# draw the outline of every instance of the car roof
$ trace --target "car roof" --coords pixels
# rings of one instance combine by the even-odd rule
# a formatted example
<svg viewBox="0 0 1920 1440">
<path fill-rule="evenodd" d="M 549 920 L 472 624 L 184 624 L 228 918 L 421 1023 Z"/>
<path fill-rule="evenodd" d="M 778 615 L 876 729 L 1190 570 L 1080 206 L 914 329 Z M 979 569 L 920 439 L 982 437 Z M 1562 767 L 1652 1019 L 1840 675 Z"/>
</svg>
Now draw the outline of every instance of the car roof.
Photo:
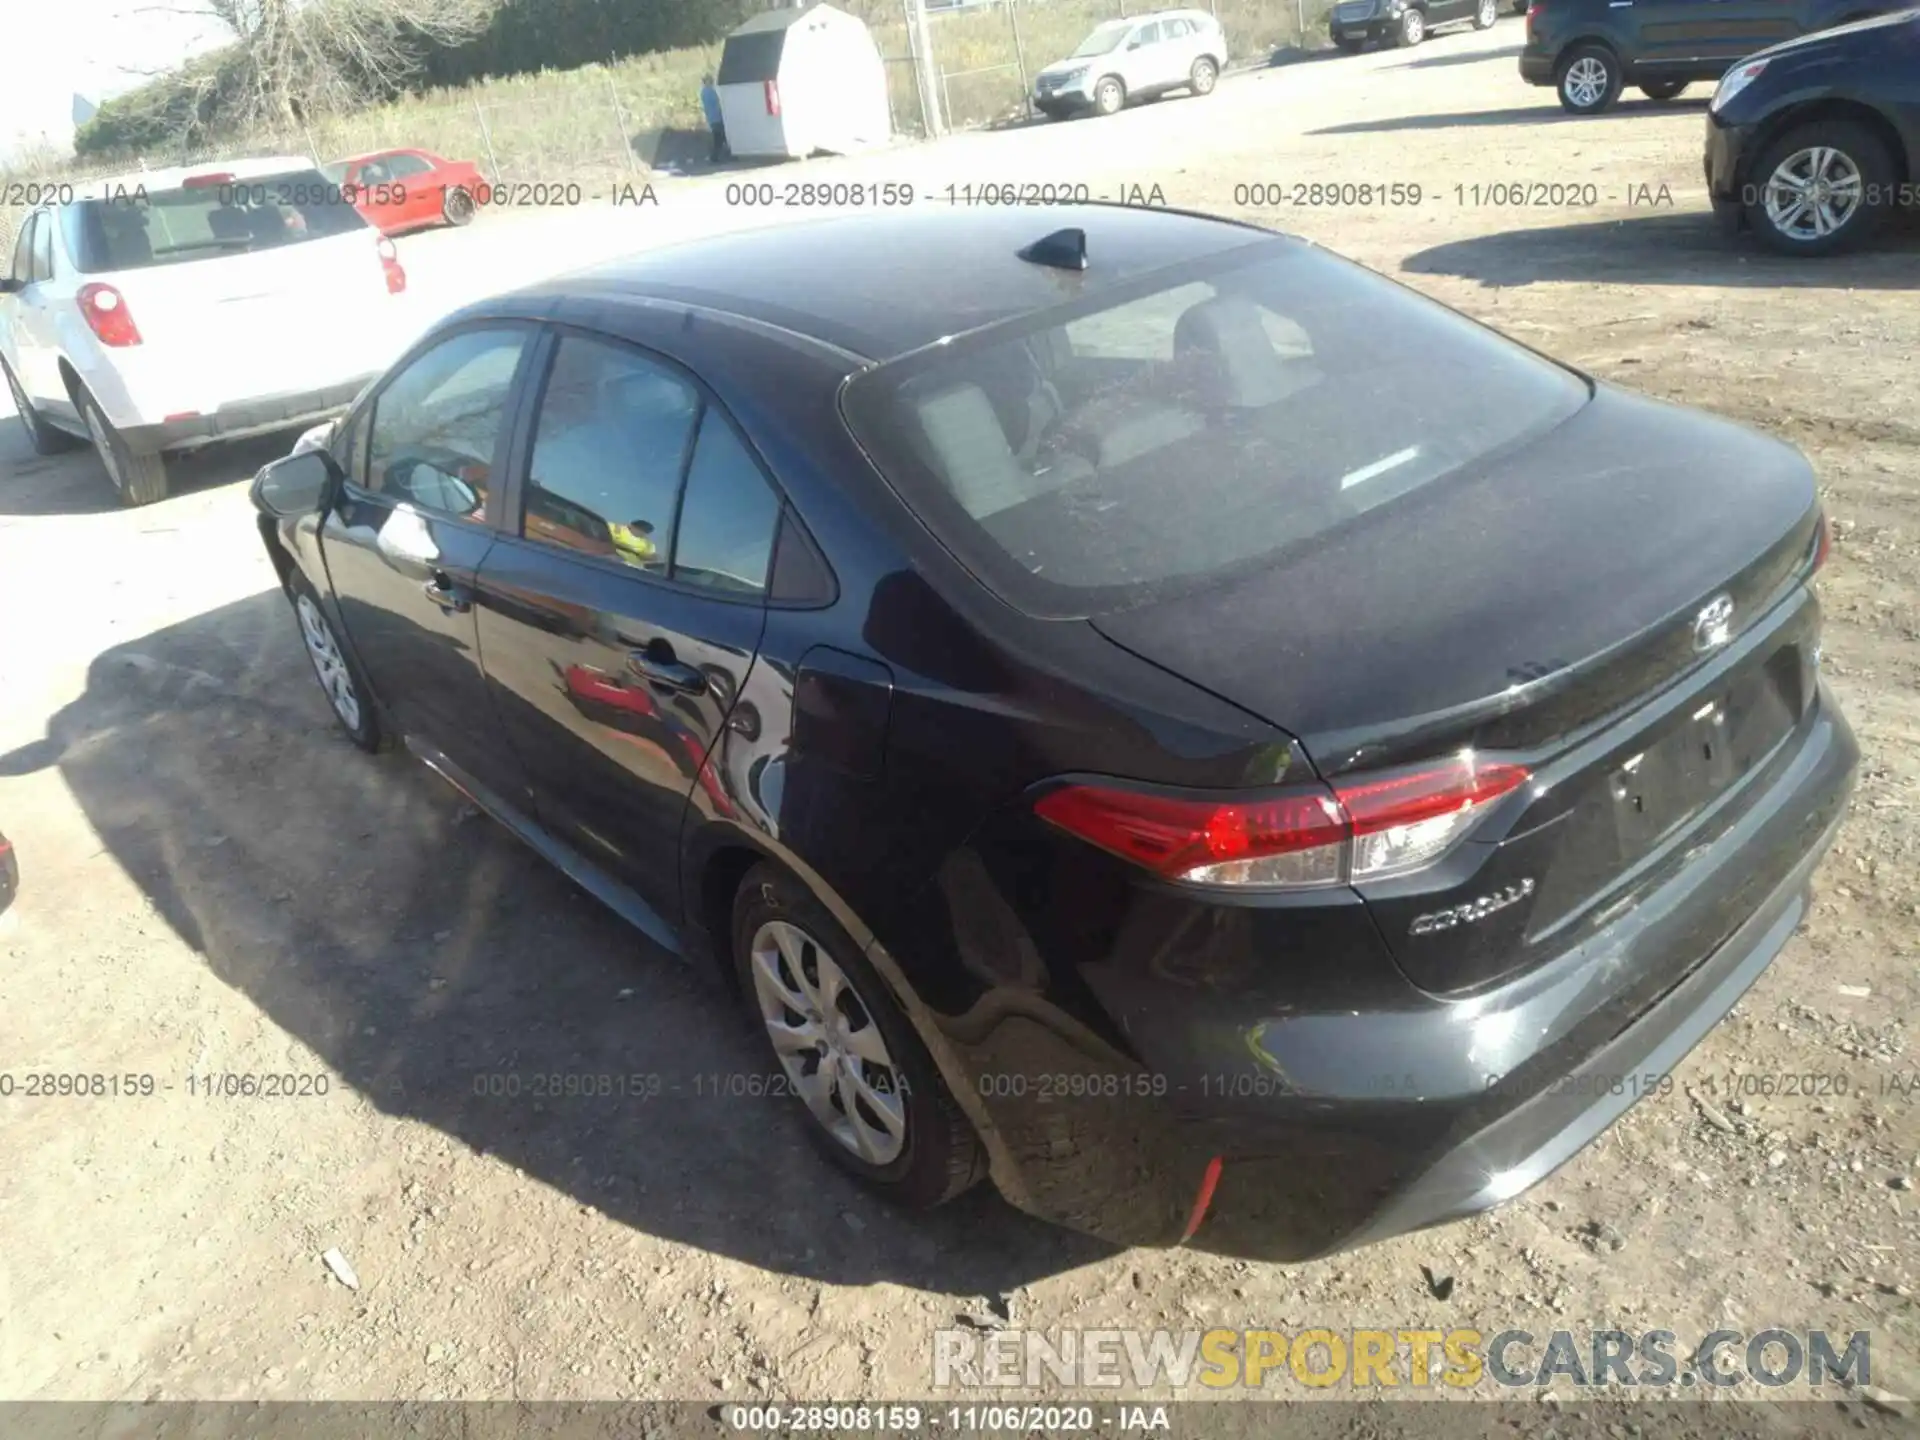
<svg viewBox="0 0 1920 1440">
<path fill-rule="evenodd" d="M 990 324 L 1048 309 L 1167 266 L 1282 238 L 1273 231 L 1153 205 L 1085 204 L 875 211 L 740 230 L 647 251 L 517 291 L 518 298 L 631 298 L 675 301 L 774 325 L 872 361 L 883 361 Z M 1085 230 L 1089 268 L 1075 272 L 1018 258 L 1018 250 L 1065 227 Z"/>
<path fill-rule="evenodd" d="M 416 147 L 389 147 L 374 151 L 345 157 L 329 163 L 335 165 L 353 165 L 373 160 L 402 155 L 414 156 L 426 159 L 435 159 L 439 158 L 435 153 Z"/>
<path fill-rule="evenodd" d="M 237 181 L 315 169 L 315 161 L 305 156 L 277 156 L 227 160 L 215 160 L 193 165 L 143 171 L 78 183 L 74 186 L 76 199 L 100 198 L 125 194 L 138 188 L 153 191 L 179 189 L 187 178 L 208 175 L 232 175 Z"/>
</svg>

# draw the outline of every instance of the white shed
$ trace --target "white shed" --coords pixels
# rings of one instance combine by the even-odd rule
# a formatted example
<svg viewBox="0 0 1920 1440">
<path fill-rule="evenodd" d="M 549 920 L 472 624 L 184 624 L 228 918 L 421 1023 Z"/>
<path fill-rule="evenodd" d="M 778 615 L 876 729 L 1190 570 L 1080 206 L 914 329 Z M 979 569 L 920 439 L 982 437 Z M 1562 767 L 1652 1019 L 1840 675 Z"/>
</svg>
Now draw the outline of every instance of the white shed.
<svg viewBox="0 0 1920 1440">
<path fill-rule="evenodd" d="M 763 12 L 742 24 L 727 36 L 716 80 L 729 148 L 739 157 L 801 158 L 817 152 L 847 153 L 887 142 L 891 134 L 886 65 L 868 27 L 858 18 L 823 2 Z"/>
</svg>

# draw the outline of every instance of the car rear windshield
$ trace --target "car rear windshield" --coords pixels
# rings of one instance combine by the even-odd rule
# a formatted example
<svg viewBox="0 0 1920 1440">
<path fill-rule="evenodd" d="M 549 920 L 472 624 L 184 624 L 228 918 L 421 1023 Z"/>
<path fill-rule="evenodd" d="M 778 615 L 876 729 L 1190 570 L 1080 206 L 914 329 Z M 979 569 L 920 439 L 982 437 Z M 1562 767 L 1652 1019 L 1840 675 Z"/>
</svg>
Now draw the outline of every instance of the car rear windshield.
<svg viewBox="0 0 1920 1440">
<path fill-rule="evenodd" d="M 367 225 L 337 183 L 330 183 L 317 168 L 167 189 L 136 188 L 77 203 L 68 209 L 68 238 L 79 269 L 85 273 L 119 272 L 299 244 L 366 229 Z"/>
<path fill-rule="evenodd" d="M 1556 426 L 1589 399 L 1588 385 L 1573 373 L 1405 288 L 1309 245 L 1276 237 L 927 349 L 855 376 L 842 396 L 847 424 L 905 503 L 981 582 L 1028 614 L 1060 616 L 1110 613 L 1260 565 Z"/>
</svg>

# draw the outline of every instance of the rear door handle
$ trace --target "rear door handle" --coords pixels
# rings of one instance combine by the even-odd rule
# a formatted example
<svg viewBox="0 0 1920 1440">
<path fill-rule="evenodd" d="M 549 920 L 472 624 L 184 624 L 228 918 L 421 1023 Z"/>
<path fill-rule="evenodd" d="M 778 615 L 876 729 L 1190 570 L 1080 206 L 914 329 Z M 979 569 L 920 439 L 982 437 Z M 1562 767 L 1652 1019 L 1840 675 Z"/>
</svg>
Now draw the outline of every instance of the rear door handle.
<svg viewBox="0 0 1920 1440">
<path fill-rule="evenodd" d="M 695 666 L 674 659 L 671 648 L 657 642 L 654 646 L 631 652 L 628 660 L 629 670 L 648 683 L 666 689 L 689 694 L 702 694 L 708 689 L 708 677 Z"/>
<path fill-rule="evenodd" d="M 456 585 L 445 572 L 436 571 L 423 588 L 426 597 L 445 612 L 454 614 L 467 613 L 471 608 L 471 594 L 464 587 Z"/>
</svg>

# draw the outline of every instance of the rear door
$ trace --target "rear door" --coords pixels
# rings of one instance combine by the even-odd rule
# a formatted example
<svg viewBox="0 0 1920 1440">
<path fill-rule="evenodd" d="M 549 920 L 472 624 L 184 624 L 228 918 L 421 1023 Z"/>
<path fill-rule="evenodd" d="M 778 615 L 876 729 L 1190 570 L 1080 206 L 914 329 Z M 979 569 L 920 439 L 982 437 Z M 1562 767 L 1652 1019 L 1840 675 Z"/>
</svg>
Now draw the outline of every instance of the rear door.
<svg viewBox="0 0 1920 1440">
<path fill-rule="evenodd" d="M 657 354 L 586 332 L 558 331 L 515 467 L 517 521 L 485 561 L 484 584 L 496 600 L 480 614 L 480 644 L 499 710 L 549 827 L 626 884 L 671 925 L 679 915 L 679 835 L 690 792 L 754 661 L 763 627 L 765 587 L 781 502 L 738 432 L 692 376 Z"/>
<path fill-rule="evenodd" d="M 537 333 L 531 325 L 493 322 L 456 330 L 401 365 L 354 416 L 335 443 L 349 474 L 342 501 L 324 520 L 322 548 L 342 621 L 375 692 L 402 733 L 439 749 L 469 776 L 508 800 L 524 801 L 524 785 L 488 699 L 477 647 L 476 614 L 490 602 L 479 586 L 479 569 L 494 541 L 489 509 L 502 502 L 492 478 L 500 471 L 509 436 L 505 418 Z"/>
<path fill-rule="evenodd" d="M 434 167 L 430 161 L 416 154 L 401 151 L 386 158 L 386 168 L 389 179 L 388 194 L 393 218 L 401 224 L 411 226 L 428 224 L 440 218 L 442 206 L 441 195 L 435 182 Z"/>
<path fill-rule="evenodd" d="M 1745 0 L 1623 0 L 1611 0 L 1610 16 L 1628 26 L 1627 35 L 1638 39 L 1637 63 L 1656 72 L 1666 67 L 1678 73 L 1695 70 L 1725 51 L 1733 20 L 1732 9 Z M 1745 52 L 1735 51 L 1725 57 L 1730 60 Z"/>
<path fill-rule="evenodd" d="M 1803 33 L 1803 0 L 1712 0 L 1708 58 L 1728 65 L 1750 54 Z"/>
</svg>

